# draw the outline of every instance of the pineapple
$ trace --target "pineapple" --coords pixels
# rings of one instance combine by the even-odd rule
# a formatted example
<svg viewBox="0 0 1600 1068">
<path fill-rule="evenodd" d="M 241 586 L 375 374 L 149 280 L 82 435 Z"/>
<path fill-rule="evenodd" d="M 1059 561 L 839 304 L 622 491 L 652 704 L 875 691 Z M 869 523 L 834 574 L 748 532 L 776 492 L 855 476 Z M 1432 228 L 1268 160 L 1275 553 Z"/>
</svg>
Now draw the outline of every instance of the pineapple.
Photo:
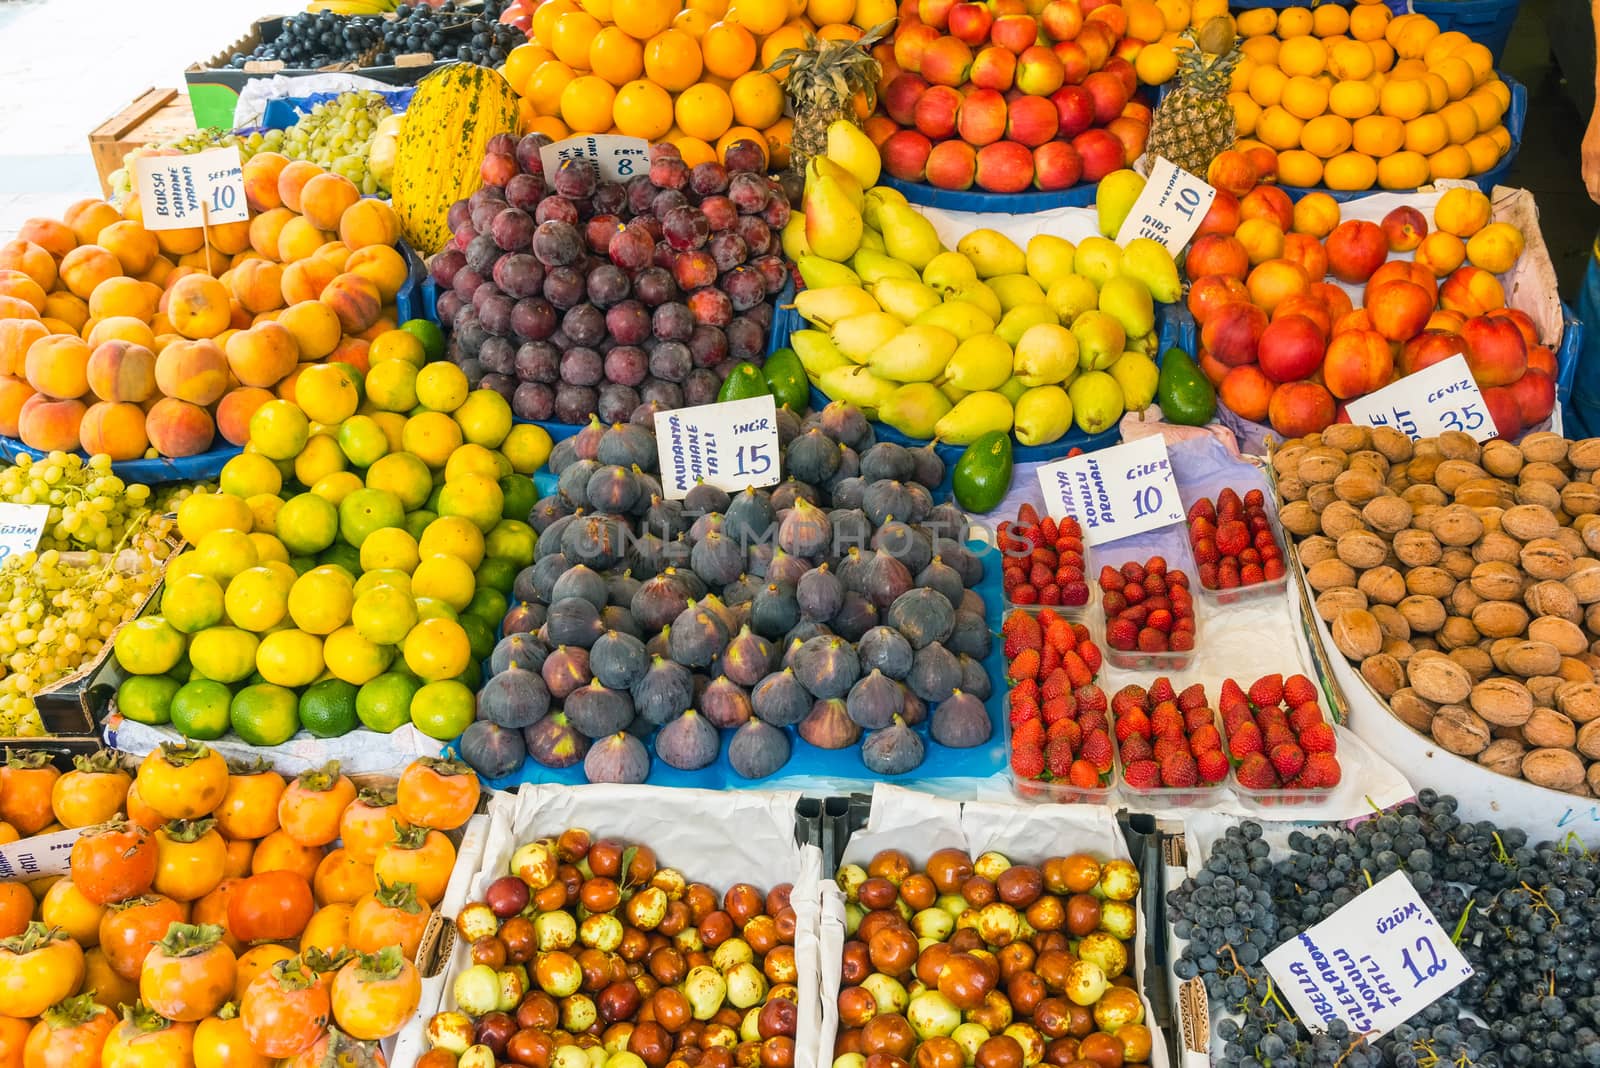
<svg viewBox="0 0 1600 1068">
<path fill-rule="evenodd" d="M 807 31 L 804 49 L 785 49 L 766 70 L 782 80 L 794 123 L 791 146 L 790 167 L 802 175 L 811 157 L 825 153 L 828 127 L 839 118 L 860 124 L 855 102 L 858 95 L 865 97 L 864 114 L 870 114 L 876 105 L 876 86 L 882 68 L 870 51 L 890 30 L 893 22 L 884 22 L 856 41 L 833 40 L 821 41 Z"/>
<path fill-rule="evenodd" d="M 1242 54 L 1229 17 L 1221 15 L 1203 27 L 1198 40 L 1192 30 L 1184 34 L 1195 46 L 1180 52 L 1179 84 L 1156 108 L 1145 150 L 1150 158 L 1163 157 L 1188 172 L 1204 178 L 1212 158 L 1232 146 L 1236 138 L 1236 120 L 1228 98 L 1232 73 Z M 1206 48 L 1215 44 L 1214 52 Z"/>
</svg>

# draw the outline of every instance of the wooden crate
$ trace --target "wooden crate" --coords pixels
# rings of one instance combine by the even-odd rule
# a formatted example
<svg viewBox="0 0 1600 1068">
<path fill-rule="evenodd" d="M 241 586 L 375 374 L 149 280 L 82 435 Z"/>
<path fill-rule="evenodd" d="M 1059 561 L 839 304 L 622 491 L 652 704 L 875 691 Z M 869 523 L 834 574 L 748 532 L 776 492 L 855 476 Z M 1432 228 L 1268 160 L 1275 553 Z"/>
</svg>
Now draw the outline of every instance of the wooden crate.
<svg viewBox="0 0 1600 1068">
<path fill-rule="evenodd" d="M 188 94 L 175 89 L 148 89 L 89 134 L 90 148 L 104 194 L 111 194 L 110 176 L 122 167 L 125 155 L 131 150 L 149 144 L 170 140 L 196 130 Z"/>
</svg>

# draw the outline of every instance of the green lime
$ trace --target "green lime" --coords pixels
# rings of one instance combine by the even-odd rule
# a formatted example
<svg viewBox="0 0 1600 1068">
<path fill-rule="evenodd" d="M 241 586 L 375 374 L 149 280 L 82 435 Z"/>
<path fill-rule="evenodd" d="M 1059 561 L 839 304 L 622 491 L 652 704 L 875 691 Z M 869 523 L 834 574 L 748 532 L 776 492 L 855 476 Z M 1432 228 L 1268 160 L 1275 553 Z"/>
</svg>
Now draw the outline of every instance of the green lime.
<svg viewBox="0 0 1600 1068">
<path fill-rule="evenodd" d="M 485 535 L 485 555 L 505 557 L 521 567 L 533 563 L 538 538 L 533 528 L 524 521 L 513 519 L 503 519 Z"/>
<path fill-rule="evenodd" d="M 500 617 L 496 616 L 492 622 L 487 620 L 483 616 L 470 614 L 470 608 L 460 616 L 459 623 L 468 636 L 473 662 L 485 659 L 492 653 L 495 643 L 495 629 Z"/>
<path fill-rule="evenodd" d="M 419 597 L 414 600 L 418 621 L 433 618 L 447 619 L 455 622 L 459 617 L 457 612 L 445 601 L 430 597 Z"/>
<path fill-rule="evenodd" d="M 427 319 L 412 319 L 400 325 L 400 329 L 415 336 L 422 343 L 428 362 L 444 359 L 446 348 L 444 336 L 439 325 Z"/>
<path fill-rule="evenodd" d="M 161 613 L 173 627 L 186 634 L 192 634 L 221 622 L 224 606 L 224 587 L 209 575 L 193 573 L 179 576 L 164 585 L 161 603 Z"/>
<path fill-rule="evenodd" d="M 377 676 L 360 687 L 355 700 L 355 711 L 362 724 L 371 730 L 387 734 L 410 721 L 412 699 L 421 686 L 420 680 L 405 671 L 391 671 Z"/>
<path fill-rule="evenodd" d="M 169 722 L 171 701 L 182 685 L 178 680 L 166 675 L 129 676 L 119 687 L 116 696 L 118 710 L 129 719 L 143 724 L 158 725 Z"/>
<path fill-rule="evenodd" d="M 533 480 L 525 475 L 513 473 L 499 478 L 499 484 L 503 493 L 503 506 L 502 513 L 505 518 L 526 522 L 529 514 L 538 501 L 539 495 Z"/>
<path fill-rule="evenodd" d="M 318 554 L 318 565 L 334 564 L 341 567 L 350 575 L 352 582 L 363 570 L 360 564 L 359 549 L 341 542 L 328 547 Z"/>
<path fill-rule="evenodd" d="M 341 535 L 344 541 L 359 549 L 369 534 L 378 529 L 400 526 L 404 520 L 404 510 L 398 497 L 387 490 L 363 488 L 352 492 L 340 503 L 339 510 Z"/>
<path fill-rule="evenodd" d="M 290 557 L 289 563 L 297 575 L 305 573 L 318 566 L 318 561 L 314 557 L 299 555 L 295 555 Z"/>
<path fill-rule="evenodd" d="M 508 596 L 511 592 L 517 575 L 520 569 L 514 562 L 504 557 L 492 556 L 485 559 L 479 566 L 475 573 L 478 590 L 491 589 Z"/>
<path fill-rule="evenodd" d="M 496 589 L 479 585 L 463 614 L 483 619 L 492 629 L 499 624 L 509 606 L 507 596 Z"/>
<path fill-rule="evenodd" d="M 475 693 L 481 688 L 483 679 L 479 659 L 475 657 L 468 663 L 467 668 L 453 679 L 468 687 L 471 692 Z M 463 623 L 463 630 L 468 630 L 467 626 Z M 492 641 L 489 648 L 492 653 Z"/>
<path fill-rule="evenodd" d="M 411 534 L 414 540 L 420 541 L 425 529 L 439 516 L 435 510 L 425 508 L 416 510 L 407 513 L 404 525 L 407 532 Z"/>
<path fill-rule="evenodd" d="M 475 719 L 475 702 L 472 690 L 461 682 L 454 680 L 443 680 L 428 683 L 416 691 L 410 703 L 410 719 L 424 735 L 441 740 L 451 740 L 459 736 Z"/>
<path fill-rule="evenodd" d="M 321 496 L 307 492 L 295 496 L 286 501 L 278 512 L 277 523 L 278 537 L 292 556 L 316 554 L 333 544 L 339 532 L 339 517 L 335 506 Z"/>
<path fill-rule="evenodd" d="M 288 741 L 299 729 L 296 695 L 293 690 L 269 682 L 245 687 L 234 696 L 230 709 L 230 717 L 233 729 L 244 741 L 255 746 L 274 746 Z"/>
<path fill-rule="evenodd" d="M 358 724 L 356 707 L 357 687 L 338 678 L 329 678 L 309 686 L 301 696 L 298 709 L 301 723 L 313 736 L 320 738 L 340 737 L 355 729 Z"/>
<path fill-rule="evenodd" d="M 188 739 L 212 740 L 222 737 L 229 729 L 231 723 L 230 710 L 232 695 L 228 685 L 208 679 L 195 679 L 182 686 L 173 697 L 171 707 L 172 725 Z"/>
</svg>

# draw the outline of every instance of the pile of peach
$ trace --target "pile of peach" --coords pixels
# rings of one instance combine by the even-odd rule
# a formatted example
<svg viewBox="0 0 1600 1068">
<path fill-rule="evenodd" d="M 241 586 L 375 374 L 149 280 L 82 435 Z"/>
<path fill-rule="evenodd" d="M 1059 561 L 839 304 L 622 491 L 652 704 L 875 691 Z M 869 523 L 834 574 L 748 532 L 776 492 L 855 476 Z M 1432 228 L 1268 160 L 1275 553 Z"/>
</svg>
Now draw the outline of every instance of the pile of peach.
<svg viewBox="0 0 1600 1068">
<path fill-rule="evenodd" d="M 1340 418 L 1343 404 L 1455 355 L 1464 356 L 1501 436 L 1509 439 L 1548 418 L 1556 398 L 1557 358 L 1540 341 L 1530 316 L 1507 307 L 1501 278 L 1523 254 L 1524 235 L 1509 223 L 1492 221 L 1491 202 L 1479 190 L 1451 189 L 1437 201 L 1431 232 L 1425 215 L 1411 206 L 1396 208 L 1379 222 L 1340 219 L 1340 205 L 1325 193 L 1312 193 L 1295 204 L 1276 186 L 1258 186 L 1240 199 L 1220 190 L 1184 261 L 1191 286 L 1187 304 L 1201 328 L 1200 365 L 1229 409 L 1252 422 L 1267 421 L 1286 438 L 1318 431 Z M 1360 306 L 1350 297 L 1359 286 Z"/>
<path fill-rule="evenodd" d="M 274 153 L 260 153 L 243 166 L 250 220 L 191 229 L 147 231 L 136 193 L 119 209 L 99 200 L 75 203 L 60 220 L 30 218 L 0 251 L 0 433 L 40 450 L 82 450 L 122 460 L 157 455 L 182 458 L 210 450 L 217 433 L 236 446 L 247 441 L 250 414 L 274 396 L 292 400 L 298 369 L 311 362 L 344 361 L 365 372 L 368 341 L 396 325 L 393 301 L 407 278 L 407 264 L 395 247 L 399 225 L 387 202 L 361 198 L 349 179 Z"/>
</svg>

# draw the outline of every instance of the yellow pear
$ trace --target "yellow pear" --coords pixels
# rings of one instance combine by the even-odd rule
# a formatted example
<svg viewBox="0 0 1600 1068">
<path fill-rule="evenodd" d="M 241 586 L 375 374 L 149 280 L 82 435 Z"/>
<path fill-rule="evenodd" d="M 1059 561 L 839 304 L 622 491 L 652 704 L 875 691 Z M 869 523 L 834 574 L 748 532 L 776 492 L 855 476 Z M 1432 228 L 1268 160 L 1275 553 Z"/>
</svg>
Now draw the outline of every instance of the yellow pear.
<svg viewBox="0 0 1600 1068">
<path fill-rule="evenodd" d="M 879 378 L 863 367 L 848 366 L 834 369 L 819 376 L 818 388 L 830 398 L 848 403 L 859 409 L 870 419 L 875 419 L 881 407 L 893 394 L 898 385 Z"/>
<path fill-rule="evenodd" d="M 807 244 L 815 254 L 836 262 L 847 261 L 860 247 L 864 225 L 859 208 L 859 197 L 852 199 L 844 183 L 855 184 L 855 179 L 841 169 L 842 180 L 814 174 L 808 177 L 804 196 L 805 236 Z M 813 160 L 813 172 L 818 164 L 827 162 L 819 157 Z"/>
<path fill-rule="evenodd" d="M 1155 327 L 1154 308 L 1150 293 L 1142 281 L 1124 275 L 1119 275 L 1108 280 L 1099 292 L 1098 308 L 1118 321 L 1127 336 L 1136 337 L 1150 333 Z"/>
<path fill-rule="evenodd" d="M 934 436 L 936 424 L 951 410 L 954 402 L 937 387 L 927 382 L 917 382 L 899 386 L 879 408 L 878 417 L 881 422 L 912 438 L 930 438 Z"/>
<path fill-rule="evenodd" d="M 869 284 L 878 282 L 886 278 L 899 278 L 914 281 L 920 280 L 917 271 L 909 265 L 882 252 L 871 249 L 863 245 L 851 259 L 851 265 L 862 281 Z"/>
<path fill-rule="evenodd" d="M 1097 187 L 1096 194 L 1097 221 L 1100 234 L 1107 239 L 1115 239 L 1132 207 L 1145 188 L 1146 178 L 1131 169 L 1121 169 L 1104 176 Z"/>
<path fill-rule="evenodd" d="M 938 326 L 949 331 L 961 341 L 983 334 L 992 333 L 997 322 L 975 304 L 964 301 L 947 301 L 920 314 L 912 321 L 912 325 L 925 325 Z"/>
<path fill-rule="evenodd" d="M 967 395 L 936 423 L 935 435 L 946 444 L 969 445 L 984 434 L 993 431 L 1009 431 L 1013 423 L 1013 405 L 1004 395 L 993 391 L 977 391 Z"/>
<path fill-rule="evenodd" d="M 1058 324 L 1042 323 L 1031 327 L 1024 333 L 1015 347 L 1013 366 L 1014 373 L 1026 386 L 1033 387 L 1060 383 L 1066 381 L 1079 362 L 1079 346 L 1071 331 Z"/>
<path fill-rule="evenodd" d="M 864 190 L 876 186 L 881 170 L 881 157 L 878 149 L 858 126 L 846 119 L 839 119 L 830 124 L 827 131 L 826 157 L 850 172 Z"/>
<path fill-rule="evenodd" d="M 807 289 L 818 289 L 836 286 L 860 286 L 862 281 L 855 271 L 845 265 L 811 254 L 800 256 L 795 260 L 796 266 Z"/>
<path fill-rule="evenodd" d="M 978 280 L 977 272 L 972 263 L 964 254 L 956 251 L 946 251 L 937 255 L 922 268 L 922 280 L 935 289 L 945 293 Z"/>
<path fill-rule="evenodd" d="M 996 390 L 1011 376 L 1013 356 L 1011 347 L 993 333 L 974 335 L 961 342 L 947 364 L 946 372 L 949 382 L 966 391 Z"/>
<path fill-rule="evenodd" d="M 1017 307 L 1028 304 L 1044 304 L 1046 299 L 1044 291 L 1034 279 L 1025 274 L 1007 274 L 988 279 L 987 283 L 998 299 L 1004 311 L 1008 312 Z"/>
<path fill-rule="evenodd" d="M 883 226 L 881 211 L 883 205 L 891 203 L 903 205 L 908 203 L 904 195 L 897 190 L 886 186 L 871 186 L 864 193 L 863 216 L 869 227 L 882 232 Z"/>
<path fill-rule="evenodd" d="M 802 289 L 795 297 L 795 309 L 807 322 L 829 329 L 839 321 L 857 315 L 880 311 L 878 304 L 866 291 L 854 285 Z"/>
<path fill-rule="evenodd" d="M 1062 323 L 1070 324 L 1083 312 L 1098 307 L 1098 289 L 1086 276 L 1071 274 L 1055 282 L 1047 292 L 1046 299 Z"/>
<path fill-rule="evenodd" d="M 1004 313 L 999 301 L 991 288 L 985 282 L 974 280 L 947 291 L 945 297 L 946 302 L 961 301 L 973 304 L 995 321 L 1000 320 Z"/>
<path fill-rule="evenodd" d="M 887 278 L 867 286 L 868 291 L 885 311 L 908 324 L 914 322 L 919 315 L 934 308 L 944 306 L 941 298 L 933 289 L 918 281 L 901 278 Z"/>
<path fill-rule="evenodd" d="M 1075 247 L 1072 242 L 1054 235 L 1040 234 L 1031 238 L 1025 252 L 1026 271 L 1043 289 L 1048 290 L 1057 282 L 1073 273 Z"/>
<path fill-rule="evenodd" d="M 1074 418 L 1079 428 L 1088 434 L 1097 434 L 1113 427 L 1123 414 L 1123 397 L 1121 388 L 1113 377 L 1104 371 L 1092 370 L 1078 377 L 1067 390 L 1074 409 Z"/>
<path fill-rule="evenodd" d="M 908 326 L 887 342 L 879 346 L 868 359 L 867 366 L 879 377 L 898 382 L 929 382 L 943 374 L 946 366 L 958 346 L 955 336 L 937 327 L 925 326 Z"/>
<path fill-rule="evenodd" d="M 1077 273 L 1087 278 L 1098 288 L 1104 285 L 1106 281 L 1120 272 L 1123 255 L 1122 249 L 1112 241 L 1101 237 L 1089 237 L 1078 244 L 1074 260 L 1074 268 Z"/>
<path fill-rule="evenodd" d="M 901 321 L 884 312 L 876 311 L 843 319 L 836 323 L 830 332 L 830 339 L 841 354 L 855 363 L 865 364 L 878 349 L 889 342 L 906 328 Z"/>
<path fill-rule="evenodd" d="M 1129 351 L 1122 354 L 1111 366 L 1108 373 L 1115 379 L 1122 391 L 1125 409 L 1142 413 L 1154 400 L 1159 382 L 1159 369 L 1154 361 L 1142 353 Z"/>
<path fill-rule="evenodd" d="M 957 249 L 970 259 L 980 278 L 986 279 L 1007 274 L 1021 274 L 1026 272 L 1026 254 L 1011 239 L 992 229 L 979 229 L 968 234 L 958 242 Z"/>
<path fill-rule="evenodd" d="M 1109 315 L 1098 310 L 1091 310 L 1083 313 L 1074 320 L 1070 331 L 1077 340 L 1080 356 L 1080 367 L 1086 371 L 1107 369 L 1125 350 L 1126 335 L 1119 323 Z"/>
<path fill-rule="evenodd" d="M 828 178 L 838 183 L 859 212 L 864 206 L 864 198 L 865 190 L 853 172 L 825 156 L 815 156 L 808 165 L 807 174 L 807 187 L 816 179 Z"/>
<path fill-rule="evenodd" d="M 825 332 L 809 329 L 792 332 L 788 341 L 810 378 L 815 379 L 827 371 L 843 366 L 850 366 L 851 362 L 838 351 Z"/>
<path fill-rule="evenodd" d="M 806 216 L 801 213 L 793 213 L 781 232 L 781 244 L 785 257 L 797 263 L 802 256 L 812 255 L 806 236 Z"/>
<path fill-rule="evenodd" d="M 920 270 L 942 251 L 943 247 L 932 224 L 911 205 L 885 201 L 878 206 L 878 216 L 887 251 L 893 256 Z"/>
<path fill-rule="evenodd" d="M 1182 298 L 1182 286 L 1171 252 L 1158 242 L 1147 238 L 1135 238 L 1123 251 L 1120 273 L 1137 279 L 1145 285 L 1154 300 L 1164 303 L 1173 303 Z"/>
<path fill-rule="evenodd" d="M 1014 347 L 1019 343 L 1022 337 L 1031 327 L 1041 324 L 1059 325 L 1059 321 L 1053 310 L 1047 304 L 1030 304 L 1017 307 L 1002 317 L 995 329 L 995 333 L 1008 344 Z"/>
<path fill-rule="evenodd" d="M 1058 385 L 1045 385 L 1028 389 L 1015 403 L 1015 435 L 1020 444 L 1029 446 L 1049 444 L 1060 439 L 1071 428 L 1073 421 L 1073 407 L 1067 391 Z"/>
</svg>

